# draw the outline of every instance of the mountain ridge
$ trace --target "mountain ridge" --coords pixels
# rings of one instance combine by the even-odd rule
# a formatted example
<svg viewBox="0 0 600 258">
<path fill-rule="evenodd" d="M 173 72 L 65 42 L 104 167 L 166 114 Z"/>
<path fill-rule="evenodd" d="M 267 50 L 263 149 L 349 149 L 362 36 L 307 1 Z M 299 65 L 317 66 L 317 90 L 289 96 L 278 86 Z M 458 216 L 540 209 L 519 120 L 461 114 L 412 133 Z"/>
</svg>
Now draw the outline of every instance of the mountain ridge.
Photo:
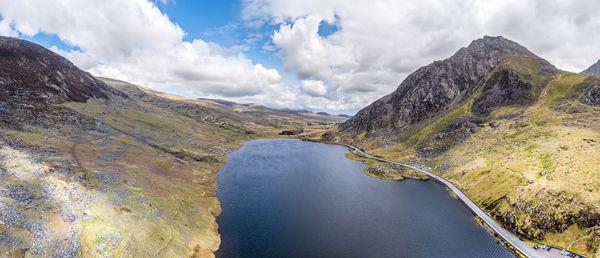
<svg viewBox="0 0 600 258">
<path fill-rule="evenodd" d="M 367 107 L 361 110 L 352 118 L 340 125 L 342 131 L 350 132 L 357 129 L 370 132 L 374 128 L 380 129 L 384 128 L 390 131 L 402 131 L 419 122 L 446 110 L 452 105 L 460 101 L 473 92 L 482 79 L 497 65 L 501 58 L 509 54 L 534 55 L 530 51 L 514 42 L 500 36 L 496 37 L 485 36 L 484 38 L 473 41 L 469 46 L 459 49 L 453 56 L 441 61 L 436 61 L 426 66 L 420 68 L 406 78 L 394 92 L 376 101 Z"/>
<path fill-rule="evenodd" d="M 585 74 L 595 76 L 600 76 L 600 60 L 597 61 L 597 62 L 585 70 L 581 72 L 581 74 Z"/>
<path fill-rule="evenodd" d="M 229 107 L 239 112 L 248 114 L 259 115 L 267 115 L 277 113 L 289 113 L 288 115 L 292 116 L 296 115 L 301 116 L 308 118 L 322 120 L 320 121 L 315 121 L 318 123 L 338 123 L 343 122 L 350 117 L 343 115 L 334 115 L 324 112 L 314 112 L 307 110 L 294 110 L 286 108 L 283 109 L 271 108 L 258 104 L 251 103 L 247 104 L 236 103 L 236 102 L 218 99 L 203 98 L 199 98 L 197 100 L 210 101 L 224 105 Z"/>
<path fill-rule="evenodd" d="M 597 169 L 600 165 L 600 81 L 598 77 L 561 71 L 545 60 L 522 50 L 516 55 L 509 49 L 489 58 L 484 55 L 479 56 L 483 60 L 472 60 L 467 64 L 481 64 L 479 72 L 460 62 L 437 61 L 418 70 L 405 79 L 397 90 L 366 107 L 336 129 L 304 136 L 310 139 L 327 142 L 340 142 L 353 145 L 376 157 L 407 163 L 415 162 L 432 168 L 432 172 L 445 178 L 457 186 L 506 228 L 524 238 L 550 244 L 590 256 L 599 256 L 600 233 L 594 230 L 600 221 L 600 182 Z M 570 244 L 584 237 L 588 239 Z M 461 89 L 456 82 L 464 83 Z M 349 153 L 352 158 L 361 159 Z M 394 168 L 375 168 L 385 170 Z"/>
<path fill-rule="evenodd" d="M 22 102 L 24 97 L 31 98 L 31 102 L 41 101 L 51 104 L 63 103 L 69 101 L 84 102 L 91 98 L 108 98 L 106 91 L 127 98 L 125 94 L 115 90 L 95 78 L 90 74 L 79 69 L 68 60 L 53 52 L 47 50 L 42 46 L 20 39 L 0 36 L 0 77 L 3 88 L 13 91 L 7 94 L 4 90 L 3 98 L 8 98 L 12 96 L 18 96 Z M 28 71 L 20 74 L 16 71 Z"/>
</svg>

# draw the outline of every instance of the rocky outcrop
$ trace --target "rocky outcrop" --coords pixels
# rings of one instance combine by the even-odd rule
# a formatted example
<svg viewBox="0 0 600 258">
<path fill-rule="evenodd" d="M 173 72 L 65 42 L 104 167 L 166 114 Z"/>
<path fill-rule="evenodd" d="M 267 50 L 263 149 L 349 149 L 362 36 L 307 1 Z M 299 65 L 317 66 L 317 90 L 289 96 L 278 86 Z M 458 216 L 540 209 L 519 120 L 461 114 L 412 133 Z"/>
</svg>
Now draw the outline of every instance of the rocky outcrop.
<svg viewBox="0 0 600 258">
<path fill-rule="evenodd" d="M 403 173 L 406 169 L 398 165 L 392 164 L 387 164 L 383 165 L 375 165 L 365 168 L 365 173 L 372 177 L 391 180 L 402 180 L 406 178 L 403 175 Z"/>
<path fill-rule="evenodd" d="M 562 232 L 570 226 L 574 224 L 581 228 L 588 228 L 596 226 L 600 221 L 600 211 L 595 207 L 585 203 L 580 197 L 571 193 L 550 191 L 541 191 L 536 194 L 537 199 L 533 200 L 521 201 L 511 200 L 504 197 L 501 201 L 503 206 L 509 209 L 492 209 L 491 214 L 515 233 L 530 239 L 541 239 L 549 233 Z"/>
<path fill-rule="evenodd" d="M 520 74 L 509 67 L 504 67 L 492 75 L 485 85 L 482 94 L 474 103 L 472 107 L 472 111 L 475 115 L 482 116 L 486 116 L 490 114 L 494 107 L 513 104 L 523 104 L 534 101 L 534 98 L 531 93 L 531 84 L 520 79 Z"/>
<path fill-rule="evenodd" d="M 583 99 L 584 103 L 592 105 L 600 106 L 600 85 L 594 85 L 596 86 L 592 86 L 586 93 Z"/>
<path fill-rule="evenodd" d="M 421 180 L 425 180 L 430 178 L 423 173 L 418 171 L 412 170 L 397 164 L 379 164 L 377 165 L 368 166 L 365 170 L 365 173 L 369 176 L 382 179 L 393 180 L 403 180 L 406 178 Z"/>
<path fill-rule="evenodd" d="M 434 157 L 448 150 L 457 144 L 466 140 L 469 136 L 477 131 L 481 128 L 479 125 L 481 121 L 474 121 L 463 119 L 459 119 L 449 123 L 449 124 L 442 128 L 440 132 L 432 136 L 432 139 L 421 144 L 417 148 L 418 154 L 422 157 L 429 158 Z"/>
<path fill-rule="evenodd" d="M 378 131 L 403 131 L 416 123 L 435 116 L 441 112 L 448 110 L 452 105 L 464 99 L 476 90 L 482 81 L 499 62 L 504 57 L 508 55 L 535 55 L 524 47 L 514 42 L 501 37 L 486 37 L 473 41 L 468 47 L 460 49 L 451 57 L 442 61 L 437 61 L 419 69 L 407 77 L 394 92 L 378 100 L 357 113 L 354 117 L 341 124 L 340 130 L 344 132 L 356 133 Z"/>
<path fill-rule="evenodd" d="M 594 64 L 585 70 L 581 72 L 581 74 L 585 74 L 595 76 L 600 76 L 600 60 L 598 60 L 598 62 Z"/>
<path fill-rule="evenodd" d="M 531 81 L 534 81 L 533 76 L 541 78 L 550 78 L 548 77 L 561 72 L 547 61 L 536 57 L 535 62 L 535 67 L 530 67 L 535 69 L 535 75 L 526 73 L 522 74 L 515 70 L 511 65 L 511 60 L 504 62 L 497 67 L 484 83 L 481 95 L 474 101 L 471 109 L 472 113 L 477 116 L 484 117 L 488 115 L 495 109 L 500 107 L 512 105 L 527 106 L 535 103 L 541 93 L 541 87 L 535 87 Z M 526 57 L 518 57 L 516 61 L 525 61 Z"/>
</svg>

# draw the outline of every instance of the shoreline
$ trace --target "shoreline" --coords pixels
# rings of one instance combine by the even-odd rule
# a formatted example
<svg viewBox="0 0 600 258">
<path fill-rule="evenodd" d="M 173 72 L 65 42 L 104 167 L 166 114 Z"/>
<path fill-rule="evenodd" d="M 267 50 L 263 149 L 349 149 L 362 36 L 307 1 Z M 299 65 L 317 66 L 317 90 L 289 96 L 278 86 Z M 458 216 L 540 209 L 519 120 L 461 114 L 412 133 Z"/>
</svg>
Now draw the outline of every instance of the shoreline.
<svg viewBox="0 0 600 258">
<path fill-rule="evenodd" d="M 510 251 L 514 250 L 517 256 L 530 257 L 544 257 L 539 255 L 523 241 L 513 234 L 505 229 L 488 214 L 473 202 L 470 198 L 451 183 L 443 178 L 430 172 L 399 162 L 395 162 L 372 156 L 351 145 L 340 143 L 330 143 L 332 144 L 344 146 L 355 150 L 351 152 L 364 157 L 382 162 L 401 165 L 402 166 L 413 169 L 424 173 L 443 186 L 447 187 L 458 196 L 462 203 L 476 216 L 482 219 L 488 227 L 490 227 L 498 237 L 507 243 L 509 252 Z"/>
<path fill-rule="evenodd" d="M 252 139 L 246 142 L 248 142 L 255 140 L 268 139 L 282 139 L 280 138 L 291 140 L 302 140 L 295 137 L 277 137 L 273 138 L 269 137 L 260 137 L 262 138 Z M 373 182 L 373 180 L 367 179 L 359 173 L 360 174 L 352 173 L 356 176 L 360 176 L 356 178 L 362 178 L 362 180 L 367 180 Z M 355 163 L 358 169 L 361 170 L 365 166 L 361 166 L 359 162 L 358 164 Z M 342 149 L 337 149 L 344 152 L 341 153 L 346 153 L 346 157 L 348 156 L 347 149 L 346 150 Z M 422 179 L 412 179 L 415 180 L 429 180 L 430 176 L 426 176 L 426 178 Z M 226 247 L 220 246 L 220 247 L 215 253 L 215 254 L 221 250 L 221 248 L 228 248 Z M 510 248 L 503 247 L 505 248 L 501 248 L 510 252 Z M 324 142 L 317 142 L 313 141 L 311 142 L 318 143 L 322 143 Z M 468 219 L 468 214 L 464 213 L 467 217 Z M 339 144 L 331 144 L 332 145 L 341 145 Z M 233 151 L 236 151 L 240 149 L 237 149 Z M 473 226 L 477 227 L 479 226 L 475 225 Z M 330 143 L 324 143 L 326 144 L 330 144 Z M 351 160 L 355 160 L 350 158 L 349 158 Z M 247 143 L 245 142 L 244 142 L 245 145 Z M 229 224 L 225 224 L 223 225 L 228 225 Z M 407 179 L 411 179 L 413 178 L 409 178 Z M 378 181 L 380 180 L 376 180 L 374 181 Z M 447 188 L 445 187 L 445 189 L 449 189 Z M 499 241 L 495 241 L 493 242 L 497 242 Z M 220 233 L 219 236 L 221 236 Z M 222 222 L 225 223 L 227 222 Z M 222 249 L 225 250 L 227 249 Z"/>
</svg>

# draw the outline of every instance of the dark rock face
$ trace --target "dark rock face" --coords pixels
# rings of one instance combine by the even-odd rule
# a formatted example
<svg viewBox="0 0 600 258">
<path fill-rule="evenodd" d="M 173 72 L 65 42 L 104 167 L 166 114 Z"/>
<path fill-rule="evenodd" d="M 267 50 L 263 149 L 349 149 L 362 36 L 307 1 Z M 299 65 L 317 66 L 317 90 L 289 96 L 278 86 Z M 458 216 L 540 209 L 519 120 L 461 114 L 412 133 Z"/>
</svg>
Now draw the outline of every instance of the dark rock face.
<svg viewBox="0 0 600 258">
<path fill-rule="evenodd" d="M 427 66 L 421 68 L 407 77 L 394 92 L 378 100 L 357 113 L 354 117 L 340 125 L 340 129 L 345 132 L 357 133 L 365 131 L 369 132 L 376 129 L 383 129 L 389 131 L 401 131 L 420 121 L 430 118 L 448 109 L 454 104 L 462 100 L 473 92 L 494 67 L 498 64 L 503 57 L 509 55 L 535 55 L 524 47 L 514 42 L 501 37 L 486 37 L 473 41 L 468 47 L 460 49 L 451 57 L 442 61 L 437 61 Z"/>
<path fill-rule="evenodd" d="M 91 98 L 108 98 L 106 91 L 126 98 L 126 95 L 113 89 L 86 72 L 79 69 L 66 59 L 43 47 L 27 41 L 8 37 L 0 37 L 0 96 L 2 100 L 18 99 L 20 103 L 43 104 L 54 104 L 66 102 L 84 102 Z"/>
<path fill-rule="evenodd" d="M 428 158 L 433 157 L 448 150 L 460 142 L 466 140 L 469 136 L 477 131 L 481 128 L 479 125 L 480 121 L 475 121 L 460 119 L 451 122 L 447 125 L 438 133 L 434 135 L 432 141 L 429 141 L 421 145 L 417 146 L 417 150 L 420 156 Z"/>
<path fill-rule="evenodd" d="M 79 69 L 66 59 L 43 47 L 27 41 L 8 37 L 0 37 L 0 126 L 20 130 L 24 124 L 39 126 L 47 128 L 63 124 L 72 124 L 81 129 L 90 130 L 98 127 L 96 122 L 77 113 L 65 107 L 52 105 L 67 102 L 84 102 L 91 98 L 109 98 L 108 93 L 126 98 L 129 96 L 108 86 L 88 73 Z"/>
<path fill-rule="evenodd" d="M 595 76 L 600 76 L 600 60 L 598 60 L 598 62 L 594 64 L 587 69 L 581 72 L 581 74 L 585 74 Z"/>
<path fill-rule="evenodd" d="M 293 131 L 285 130 L 280 133 L 278 134 L 281 135 L 295 135 L 295 132 Z"/>
<path fill-rule="evenodd" d="M 519 73 L 508 67 L 506 67 L 497 72 L 492 75 L 485 85 L 481 96 L 473 103 L 472 110 L 473 114 L 480 116 L 486 116 L 490 114 L 494 107 L 516 104 L 520 104 L 522 105 L 531 103 L 535 101 L 534 97 L 531 93 L 532 86 L 528 83 L 521 80 Z"/>
<path fill-rule="evenodd" d="M 321 140 L 324 142 L 334 142 L 335 140 L 335 138 L 331 132 L 327 132 L 325 133 L 321 136 Z"/>
<path fill-rule="evenodd" d="M 506 198 L 502 198 L 503 205 L 507 205 L 509 209 L 488 209 L 495 218 L 502 223 L 515 234 L 531 239 L 543 239 L 545 235 L 555 232 L 562 232 L 575 223 L 580 228 L 584 228 L 593 227 L 600 222 L 600 211 L 596 208 L 590 205 L 586 205 L 579 197 L 565 192 L 557 192 L 549 191 L 547 192 L 539 192 L 537 201 L 516 201 Z M 554 208 L 566 203 L 575 204 L 572 209 L 558 209 Z"/>
<path fill-rule="evenodd" d="M 482 117 L 488 116 L 495 108 L 512 105 L 526 106 L 534 104 L 537 100 L 542 91 L 540 87 L 535 88 L 530 82 L 532 78 L 532 74 L 521 74 L 513 69 L 509 64 L 503 63 L 493 70 L 493 74 L 488 76 L 483 86 L 482 93 L 474 102 L 471 110 L 474 115 Z M 538 58 L 535 68 L 538 76 L 546 77 L 562 72 L 545 60 Z"/>
<path fill-rule="evenodd" d="M 584 97 L 584 102 L 588 104 L 593 105 L 600 106 L 600 85 L 596 85 L 592 87 L 586 92 L 586 93 Z"/>
</svg>

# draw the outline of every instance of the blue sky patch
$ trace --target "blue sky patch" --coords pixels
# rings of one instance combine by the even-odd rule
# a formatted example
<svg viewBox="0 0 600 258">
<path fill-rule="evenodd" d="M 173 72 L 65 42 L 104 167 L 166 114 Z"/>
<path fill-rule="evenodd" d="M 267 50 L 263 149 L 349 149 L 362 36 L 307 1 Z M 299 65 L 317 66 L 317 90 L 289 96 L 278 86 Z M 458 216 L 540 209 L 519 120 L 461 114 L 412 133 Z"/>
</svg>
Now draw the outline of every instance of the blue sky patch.
<svg viewBox="0 0 600 258">
<path fill-rule="evenodd" d="M 318 33 L 320 36 L 325 38 L 339 30 L 338 26 L 335 24 L 330 24 L 323 20 L 323 21 L 320 22 L 319 26 Z"/>
</svg>

